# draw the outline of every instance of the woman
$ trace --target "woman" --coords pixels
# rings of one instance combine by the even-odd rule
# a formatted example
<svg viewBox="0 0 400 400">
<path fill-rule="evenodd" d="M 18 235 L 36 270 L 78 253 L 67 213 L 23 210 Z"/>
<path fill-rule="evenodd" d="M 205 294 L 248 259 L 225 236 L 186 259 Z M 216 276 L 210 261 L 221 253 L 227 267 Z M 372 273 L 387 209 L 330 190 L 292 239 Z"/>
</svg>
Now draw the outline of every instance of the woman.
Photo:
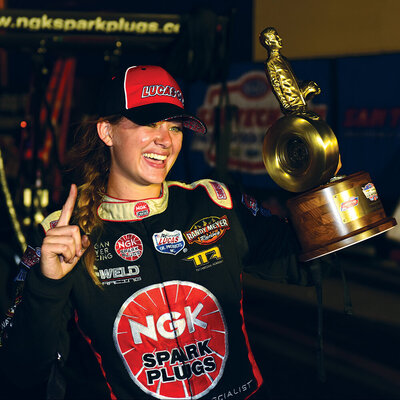
<svg viewBox="0 0 400 400">
<path fill-rule="evenodd" d="M 129 67 L 123 75 L 115 77 L 106 89 L 98 121 L 86 127 L 74 151 L 83 176 L 76 206 L 77 188 L 73 184 L 62 211 L 51 214 L 42 224 L 45 234 L 41 248 L 30 247 L 21 264 L 27 276 L 22 293 L 22 301 L 17 307 L 3 347 L 12 369 L 13 363 L 35 375 L 48 376 L 53 364 L 68 357 L 67 322 L 74 317 L 82 334 L 95 352 L 108 385 L 110 399 L 202 399 L 249 398 L 263 382 L 250 348 L 243 320 L 241 279 L 243 270 L 266 279 L 303 284 L 307 282 L 307 271 L 296 263 L 297 244 L 287 223 L 262 211 L 253 200 L 245 196 L 238 202 L 223 183 L 205 179 L 191 184 L 165 181 L 181 149 L 184 129 L 205 133 L 206 128 L 200 120 L 185 112 L 181 90 L 173 78 L 162 68 L 154 66 Z"/>
</svg>

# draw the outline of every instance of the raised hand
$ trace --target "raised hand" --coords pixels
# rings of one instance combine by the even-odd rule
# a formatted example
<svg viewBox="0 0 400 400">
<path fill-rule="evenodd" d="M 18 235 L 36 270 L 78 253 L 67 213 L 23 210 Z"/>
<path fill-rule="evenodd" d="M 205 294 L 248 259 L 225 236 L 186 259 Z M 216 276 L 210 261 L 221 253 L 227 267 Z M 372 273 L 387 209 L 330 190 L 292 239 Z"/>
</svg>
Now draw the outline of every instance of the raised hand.
<svg viewBox="0 0 400 400">
<path fill-rule="evenodd" d="M 62 209 L 60 217 L 56 226 L 47 232 L 42 244 L 41 251 L 41 260 L 40 264 L 42 273 L 47 277 L 53 279 L 61 279 L 73 269 L 88 247 L 90 243 L 89 238 L 85 235 L 81 236 L 79 227 L 76 225 L 69 225 L 77 196 L 77 188 L 75 184 L 72 184 L 68 197 Z"/>
</svg>

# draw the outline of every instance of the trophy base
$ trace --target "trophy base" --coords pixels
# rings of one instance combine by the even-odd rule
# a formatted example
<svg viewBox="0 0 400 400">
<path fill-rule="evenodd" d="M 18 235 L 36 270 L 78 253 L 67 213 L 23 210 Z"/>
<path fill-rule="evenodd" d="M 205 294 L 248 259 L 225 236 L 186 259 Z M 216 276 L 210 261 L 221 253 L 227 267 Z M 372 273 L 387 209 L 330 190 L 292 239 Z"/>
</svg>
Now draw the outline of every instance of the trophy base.
<svg viewBox="0 0 400 400">
<path fill-rule="evenodd" d="M 295 197 L 288 200 L 287 204 L 292 222 L 301 246 L 302 252 L 299 257 L 300 261 L 308 261 L 348 247 L 382 233 L 392 228 L 397 224 L 395 219 L 387 217 L 375 188 L 368 173 L 364 172 L 359 172 L 327 184 Z"/>
</svg>

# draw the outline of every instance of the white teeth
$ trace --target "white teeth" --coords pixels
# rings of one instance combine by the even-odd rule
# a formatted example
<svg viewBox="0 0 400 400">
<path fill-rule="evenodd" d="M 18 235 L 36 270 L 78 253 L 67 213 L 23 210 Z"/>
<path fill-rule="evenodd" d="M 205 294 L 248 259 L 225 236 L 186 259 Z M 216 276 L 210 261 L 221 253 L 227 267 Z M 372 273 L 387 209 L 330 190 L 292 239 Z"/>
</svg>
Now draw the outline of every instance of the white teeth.
<svg viewBox="0 0 400 400">
<path fill-rule="evenodd" d="M 153 153 L 143 153 L 144 157 L 153 159 L 162 161 L 166 159 L 168 157 L 165 155 L 161 155 Z"/>
</svg>

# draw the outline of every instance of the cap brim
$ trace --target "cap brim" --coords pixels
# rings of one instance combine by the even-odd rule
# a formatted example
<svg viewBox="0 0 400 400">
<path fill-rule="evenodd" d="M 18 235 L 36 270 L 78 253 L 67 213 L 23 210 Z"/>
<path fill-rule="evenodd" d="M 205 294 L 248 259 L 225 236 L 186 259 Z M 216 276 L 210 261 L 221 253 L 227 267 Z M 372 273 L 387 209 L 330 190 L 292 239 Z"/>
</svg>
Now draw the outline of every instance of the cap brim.
<svg viewBox="0 0 400 400">
<path fill-rule="evenodd" d="M 185 110 L 175 105 L 166 103 L 157 103 L 153 104 L 145 105 L 122 111 L 121 114 L 135 123 L 139 125 L 146 125 L 157 122 L 167 120 L 178 118 L 182 120 L 183 127 L 197 133 L 204 134 L 207 132 L 207 128 L 203 122 L 195 116 L 185 112 Z"/>
</svg>

